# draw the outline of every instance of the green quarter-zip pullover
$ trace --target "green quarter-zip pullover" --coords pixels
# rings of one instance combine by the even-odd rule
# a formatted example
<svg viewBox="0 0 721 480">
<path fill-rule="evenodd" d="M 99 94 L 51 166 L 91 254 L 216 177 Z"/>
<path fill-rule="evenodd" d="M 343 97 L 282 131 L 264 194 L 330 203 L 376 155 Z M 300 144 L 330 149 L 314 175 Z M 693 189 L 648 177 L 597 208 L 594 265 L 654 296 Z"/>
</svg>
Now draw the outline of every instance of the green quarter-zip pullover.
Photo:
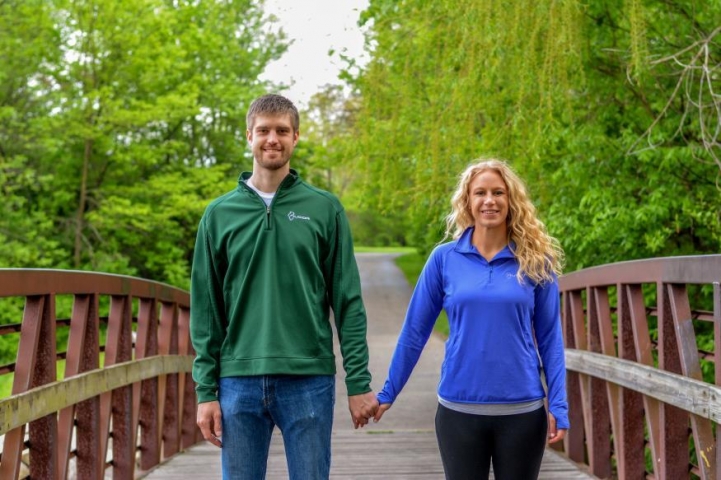
<svg viewBox="0 0 721 480">
<path fill-rule="evenodd" d="M 293 169 L 282 182 L 270 206 L 266 206 L 258 194 L 244 183 L 252 173 L 242 172 L 237 188 L 210 203 L 200 221 L 193 259 L 191 286 L 191 337 L 196 356 L 192 371 L 199 403 L 217 400 L 217 385 L 219 377 L 279 374 L 319 375 L 336 374 L 330 313 L 332 308 L 345 371 L 348 396 L 371 391 L 366 336 L 366 314 L 361 295 L 360 283 L 348 221 L 342 206 L 334 195 L 306 184 Z"/>
</svg>

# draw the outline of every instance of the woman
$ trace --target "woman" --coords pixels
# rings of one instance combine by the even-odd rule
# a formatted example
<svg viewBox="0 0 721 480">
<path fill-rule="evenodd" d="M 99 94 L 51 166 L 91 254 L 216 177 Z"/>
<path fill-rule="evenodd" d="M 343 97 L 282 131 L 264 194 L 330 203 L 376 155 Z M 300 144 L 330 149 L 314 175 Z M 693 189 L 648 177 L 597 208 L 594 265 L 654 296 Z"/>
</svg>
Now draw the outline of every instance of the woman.
<svg viewBox="0 0 721 480">
<path fill-rule="evenodd" d="M 438 390 L 439 404 L 435 420 L 437 438 L 447 480 L 488 479 L 491 462 L 497 480 L 527 480 L 537 478 L 547 440 L 552 443 L 562 440 L 569 426 L 565 390 L 565 363 L 560 318 L 557 277 L 560 273 L 563 253 L 557 241 L 547 234 L 544 224 L 538 218 L 521 179 L 503 161 L 487 160 L 470 165 L 462 174 L 457 189 L 452 198 L 452 212 L 447 218 L 446 238 L 452 237 L 453 241 L 437 246 L 430 255 L 414 291 L 383 389 L 378 395 L 380 406 L 374 418 L 377 422 L 394 402 L 410 376 L 432 331 L 436 319 L 442 308 L 447 312 L 450 329 Z M 549 412 L 544 408 L 545 389 L 543 379 L 547 384 Z"/>
</svg>

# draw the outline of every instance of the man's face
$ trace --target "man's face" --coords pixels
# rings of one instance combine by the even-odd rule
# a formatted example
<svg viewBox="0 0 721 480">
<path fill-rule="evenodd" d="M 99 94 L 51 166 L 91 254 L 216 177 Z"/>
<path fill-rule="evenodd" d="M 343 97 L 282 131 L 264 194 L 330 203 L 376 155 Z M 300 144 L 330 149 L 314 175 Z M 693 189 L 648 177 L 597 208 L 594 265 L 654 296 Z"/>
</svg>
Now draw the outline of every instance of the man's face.
<svg viewBox="0 0 721 480">
<path fill-rule="evenodd" d="M 287 166 L 299 136 L 299 132 L 293 130 L 290 115 L 259 115 L 255 117 L 252 128 L 246 131 L 246 135 L 251 148 L 255 163 L 262 168 L 270 170 L 277 170 Z"/>
</svg>

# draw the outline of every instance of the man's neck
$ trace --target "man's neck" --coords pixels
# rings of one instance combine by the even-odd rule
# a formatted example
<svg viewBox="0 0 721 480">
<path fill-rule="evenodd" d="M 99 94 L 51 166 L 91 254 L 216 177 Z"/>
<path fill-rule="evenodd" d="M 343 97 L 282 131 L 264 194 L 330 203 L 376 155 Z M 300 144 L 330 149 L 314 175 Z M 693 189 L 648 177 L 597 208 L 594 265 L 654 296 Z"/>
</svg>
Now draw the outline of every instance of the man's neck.
<svg viewBox="0 0 721 480">
<path fill-rule="evenodd" d="M 271 170 L 260 168 L 254 165 L 254 166 L 251 178 L 252 184 L 259 190 L 266 193 L 275 193 L 282 182 L 289 173 L 291 169 L 287 166 L 277 170 Z"/>
</svg>

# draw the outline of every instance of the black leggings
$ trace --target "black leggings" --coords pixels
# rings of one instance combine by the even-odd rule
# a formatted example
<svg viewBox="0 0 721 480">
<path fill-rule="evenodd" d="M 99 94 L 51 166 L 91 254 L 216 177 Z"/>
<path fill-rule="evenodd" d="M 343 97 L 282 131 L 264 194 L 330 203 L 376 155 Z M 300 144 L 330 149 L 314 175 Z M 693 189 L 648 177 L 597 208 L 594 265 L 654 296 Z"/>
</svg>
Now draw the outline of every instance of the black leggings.
<svg viewBox="0 0 721 480">
<path fill-rule="evenodd" d="M 468 414 L 449 409 L 439 404 L 435 420 L 436 433 L 446 478 L 446 480 L 488 480 L 492 461 L 495 480 L 534 480 L 538 478 L 547 438 L 547 418 L 545 406 L 529 413 L 495 416 Z"/>
</svg>

